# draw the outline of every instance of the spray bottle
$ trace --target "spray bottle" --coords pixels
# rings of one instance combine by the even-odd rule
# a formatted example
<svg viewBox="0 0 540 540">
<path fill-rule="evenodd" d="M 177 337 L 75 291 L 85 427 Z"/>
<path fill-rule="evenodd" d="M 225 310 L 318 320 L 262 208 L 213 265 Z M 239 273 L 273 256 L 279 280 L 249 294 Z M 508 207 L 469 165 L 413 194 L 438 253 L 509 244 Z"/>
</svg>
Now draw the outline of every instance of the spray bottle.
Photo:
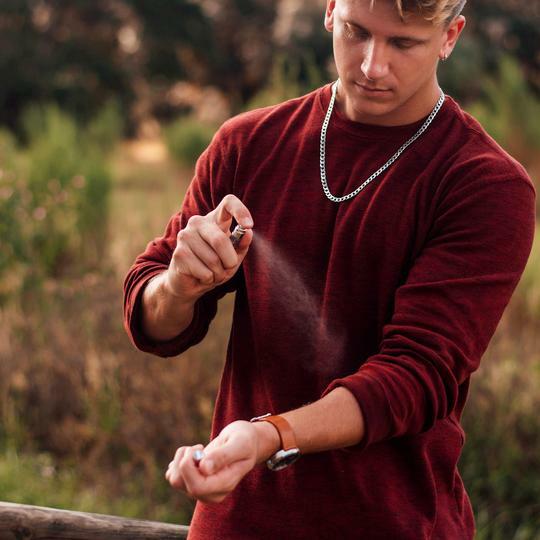
<svg viewBox="0 0 540 540">
<path fill-rule="evenodd" d="M 237 225 L 231 234 L 230 238 L 231 242 L 233 245 L 233 247 L 237 248 L 237 247 L 245 233 L 247 232 L 247 229 L 246 229 L 240 225 Z"/>
</svg>

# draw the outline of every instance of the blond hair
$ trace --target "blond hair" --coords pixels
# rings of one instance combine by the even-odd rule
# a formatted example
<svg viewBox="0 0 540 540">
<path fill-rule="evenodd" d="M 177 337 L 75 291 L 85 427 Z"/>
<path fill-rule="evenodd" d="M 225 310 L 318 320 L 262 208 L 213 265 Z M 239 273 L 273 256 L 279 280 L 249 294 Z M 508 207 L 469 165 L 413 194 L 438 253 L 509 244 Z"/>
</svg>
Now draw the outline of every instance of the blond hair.
<svg viewBox="0 0 540 540">
<path fill-rule="evenodd" d="M 419 14 L 427 20 L 431 21 L 435 24 L 443 23 L 448 24 L 462 12 L 467 0 L 393 0 L 396 8 L 401 18 L 405 19 L 407 14 L 412 13 Z M 371 0 L 372 9 L 376 0 Z"/>
</svg>

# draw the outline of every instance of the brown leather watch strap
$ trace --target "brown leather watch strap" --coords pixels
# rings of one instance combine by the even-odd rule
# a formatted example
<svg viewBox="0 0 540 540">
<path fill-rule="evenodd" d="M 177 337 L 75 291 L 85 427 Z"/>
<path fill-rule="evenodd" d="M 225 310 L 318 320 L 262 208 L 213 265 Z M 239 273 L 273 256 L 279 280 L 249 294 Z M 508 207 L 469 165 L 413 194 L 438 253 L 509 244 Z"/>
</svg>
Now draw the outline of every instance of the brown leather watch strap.
<svg viewBox="0 0 540 540">
<path fill-rule="evenodd" d="M 277 415 L 270 416 L 266 416 L 257 421 L 266 421 L 272 423 L 276 428 L 279 434 L 283 451 L 286 450 L 297 448 L 296 438 L 295 438 L 293 430 L 289 423 L 284 417 Z"/>
</svg>

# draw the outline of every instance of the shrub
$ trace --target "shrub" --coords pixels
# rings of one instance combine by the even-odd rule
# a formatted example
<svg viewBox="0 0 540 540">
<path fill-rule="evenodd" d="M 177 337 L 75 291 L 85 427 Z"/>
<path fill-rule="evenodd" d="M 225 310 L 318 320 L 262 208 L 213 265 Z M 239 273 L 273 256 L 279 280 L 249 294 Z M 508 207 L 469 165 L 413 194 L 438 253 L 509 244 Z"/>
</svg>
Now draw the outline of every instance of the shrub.
<svg viewBox="0 0 540 540">
<path fill-rule="evenodd" d="M 124 128 L 124 124 L 121 112 L 120 107 L 117 101 L 109 101 L 101 111 L 86 127 L 84 131 L 84 142 L 83 146 L 93 148 L 103 155 L 107 155 L 115 148 L 117 141 L 121 138 Z"/>
<path fill-rule="evenodd" d="M 47 277 L 55 277 L 75 269 L 94 269 L 104 257 L 106 247 L 108 204 L 111 182 L 106 156 L 114 147 L 114 140 L 121 132 L 121 125 L 115 105 L 110 105 L 84 129 L 56 106 L 34 106 L 25 111 L 21 119 L 27 147 L 19 149 L 14 138 L 7 132 L 0 132 L 0 157 L 2 165 L 0 176 L 0 230 L 2 247 L 0 257 L 0 296 L 19 289 L 23 285 Z"/>
<path fill-rule="evenodd" d="M 509 57 L 503 57 L 499 67 L 499 73 L 497 79 L 487 79 L 483 85 L 484 97 L 469 107 L 470 112 L 479 120 L 487 131 L 506 149 L 526 165 L 530 163 L 540 146 L 540 125 L 538 121 L 540 117 L 540 102 L 529 88 L 523 73 L 517 62 Z"/>
<path fill-rule="evenodd" d="M 206 148 L 209 144 L 215 132 L 215 127 L 204 124 L 197 120 L 191 117 L 187 117 L 178 120 L 169 125 L 165 130 L 165 138 L 169 151 L 173 158 L 181 164 L 187 166 L 193 166 L 200 155 Z"/>
<path fill-rule="evenodd" d="M 269 79 L 269 84 L 264 88 L 247 104 L 246 109 L 247 110 L 273 105 L 302 95 L 323 84 L 325 80 L 325 76 L 318 67 L 315 59 L 306 54 L 302 57 L 289 57 L 284 54 L 277 54 L 272 67 L 272 73 Z"/>
</svg>

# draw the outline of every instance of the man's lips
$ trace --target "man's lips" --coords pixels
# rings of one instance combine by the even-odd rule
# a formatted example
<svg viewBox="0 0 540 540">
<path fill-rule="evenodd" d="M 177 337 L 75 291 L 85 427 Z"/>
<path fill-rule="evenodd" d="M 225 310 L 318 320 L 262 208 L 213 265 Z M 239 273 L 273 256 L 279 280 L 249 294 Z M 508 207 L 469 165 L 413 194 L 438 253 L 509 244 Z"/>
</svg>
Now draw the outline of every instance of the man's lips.
<svg viewBox="0 0 540 540">
<path fill-rule="evenodd" d="M 386 88 L 382 88 L 370 87 L 370 86 L 359 83 L 357 83 L 358 86 L 365 90 L 369 92 L 379 92 L 384 93 L 382 92 L 387 92 L 391 91 L 390 89 Z"/>
</svg>

